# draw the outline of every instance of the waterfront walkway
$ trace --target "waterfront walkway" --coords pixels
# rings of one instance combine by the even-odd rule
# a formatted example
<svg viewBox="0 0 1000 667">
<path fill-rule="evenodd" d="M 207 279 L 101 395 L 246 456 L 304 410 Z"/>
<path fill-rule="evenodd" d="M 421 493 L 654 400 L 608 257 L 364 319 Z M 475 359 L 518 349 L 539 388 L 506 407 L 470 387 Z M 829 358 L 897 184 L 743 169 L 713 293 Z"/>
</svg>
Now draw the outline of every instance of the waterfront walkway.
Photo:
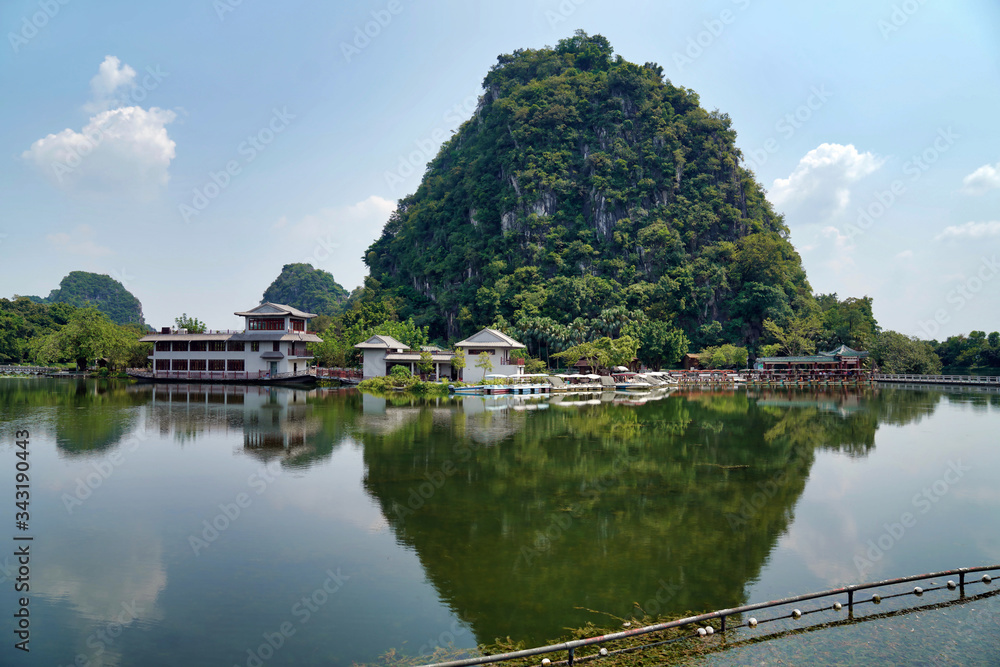
<svg viewBox="0 0 1000 667">
<path fill-rule="evenodd" d="M 57 372 L 61 369 L 35 366 L 1 365 L 0 366 L 0 374 L 5 375 L 12 375 L 16 374 L 25 375 L 43 375 Z"/>
<path fill-rule="evenodd" d="M 891 374 L 890 374 L 874 374 L 874 379 L 879 382 L 918 384 L 937 384 L 983 386 L 1000 386 L 1000 377 L 994 376 L 950 375 Z"/>
</svg>

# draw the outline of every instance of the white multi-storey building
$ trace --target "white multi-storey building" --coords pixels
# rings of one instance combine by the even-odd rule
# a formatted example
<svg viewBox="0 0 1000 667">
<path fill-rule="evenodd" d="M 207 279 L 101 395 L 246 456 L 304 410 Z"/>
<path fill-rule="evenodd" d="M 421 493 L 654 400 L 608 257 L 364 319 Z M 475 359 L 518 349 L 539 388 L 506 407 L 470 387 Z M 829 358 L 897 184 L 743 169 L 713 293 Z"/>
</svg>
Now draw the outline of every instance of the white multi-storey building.
<svg viewBox="0 0 1000 667">
<path fill-rule="evenodd" d="M 314 356 L 306 349 L 306 343 L 323 341 L 316 335 L 308 332 L 308 321 L 317 316 L 284 305 L 267 302 L 247 311 L 234 313 L 245 318 L 245 329 L 241 331 L 190 333 L 183 329 L 163 328 L 160 333 L 148 335 L 139 340 L 153 343 L 151 376 L 155 379 L 220 381 L 257 381 L 306 379 L 310 377 L 309 368 Z"/>
</svg>

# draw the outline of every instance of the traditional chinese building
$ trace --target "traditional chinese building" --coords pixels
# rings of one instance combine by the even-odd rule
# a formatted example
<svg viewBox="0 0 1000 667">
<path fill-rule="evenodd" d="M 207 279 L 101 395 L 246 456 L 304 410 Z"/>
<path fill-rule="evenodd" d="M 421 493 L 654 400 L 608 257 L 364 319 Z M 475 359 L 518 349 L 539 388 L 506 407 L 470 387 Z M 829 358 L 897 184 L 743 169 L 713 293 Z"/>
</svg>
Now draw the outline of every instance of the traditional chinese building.
<svg viewBox="0 0 1000 667">
<path fill-rule="evenodd" d="M 861 360 L 869 356 L 868 352 L 855 350 L 843 345 L 836 349 L 816 355 L 804 356 L 776 357 L 759 357 L 756 361 L 756 369 L 766 371 L 792 371 L 801 372 L 824 371 L 841 373 L 861 370 Z"/>
<path fill-rule="evenodd" d="M 308 332 L 308 321 L 317 316 L 288 306 L 267 302 L 247 311 L 234 313 L 245 318 L 245 328 L 241 331 L 190 333 L 185 329 L 163 328 L 160 333 L 146 335 L 139 341 L 153 343 L 151 378 L 156 379 L 218 381 L 258 381 L 310 379 L 309 367 L 314 357 L 306 347 L 307 343 L 323 341 L 317 335 Z"/>
</svg>

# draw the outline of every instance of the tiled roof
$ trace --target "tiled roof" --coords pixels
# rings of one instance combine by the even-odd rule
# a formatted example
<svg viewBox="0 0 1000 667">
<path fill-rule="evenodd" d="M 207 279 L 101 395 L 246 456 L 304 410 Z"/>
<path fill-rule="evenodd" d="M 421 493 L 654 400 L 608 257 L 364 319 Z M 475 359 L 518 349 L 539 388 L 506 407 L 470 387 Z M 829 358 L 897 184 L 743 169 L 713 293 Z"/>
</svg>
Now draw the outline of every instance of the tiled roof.
<svg viewBox="0 0 1000 667">
<path fill-rule="evenodd" d="M 233 313 L 238 316 L 267 315 L 283 315 L 287 314 L 295 317 L 308 319 L 316 317 L 318 315 L 309 313 L 281 304 L 276 304 L 269 302 L 265 302 L 248 311 Z"/>
<path fill-rule="evenodd" d="M 387 335 L 374 335 L 367 340 L 354 346 L 357 349 L 408 349 L 407 345 Z"/>
<path fill-rule="evenodd" d="M 484 347 L 507 348 L 525 348 L 525 346 L 507 335 L 497 330 L 488 328 L 485 328 L 466 339 L 455 344 L 455 347 Z"/>
</svg>

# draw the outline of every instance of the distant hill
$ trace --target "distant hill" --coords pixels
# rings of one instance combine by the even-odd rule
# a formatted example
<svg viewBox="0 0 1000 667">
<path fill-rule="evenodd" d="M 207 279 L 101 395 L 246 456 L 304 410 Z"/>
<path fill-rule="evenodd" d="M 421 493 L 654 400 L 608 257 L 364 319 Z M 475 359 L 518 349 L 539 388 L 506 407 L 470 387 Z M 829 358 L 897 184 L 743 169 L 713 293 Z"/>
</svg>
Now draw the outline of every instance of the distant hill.
<svg viewBox="0 0 1000 667">
<path fill-rule="evenodd" d="M 341 312 L 349 295 L 346 289 L 338 283 L 329 272 L 315 268 L 306 263 L 286 264 L 279 275 L 264 292 L 262 302 L 269 302 L 281 304 L 319 315 L 335 316 Z"/>
<path fill-rule="evenodd" d="M 72 271 L 62 279 L 58 288 L 52 290 L 47 298 L 32 296 L 25 297 L 32 301 L 45 304 L 55 304 L 62 303 L 77 307 L 94 307 L 106 315 L 109 319 L 118 324 L 127 324 L 132 323 L 146 326 L 144 319 L 141 302 L 116 280 L 107 275 L 81 271 Z"/>
<path fill-rule="evenodd" d="M 656 63 L 635 64 L 615 55 L 606 38 L 579 32 L 552 48 L 520 49 L 500 57 L 485 78 L 478 109 L 442 147 L 430 164 L 416 192 L 404 197 L 365 256 L 371 277 L 404 305 L 400 315 L 429 326 L 432 338 L 456 339 L 503 318 L 525 331 L 548 319 L 563 327 L 606 320 L 608 311 L 621 307 L 683 328 L 695 348 L 725 341 L 755 347 L 767 318 L 783 323 L 814 306 L 812 292 L 782 217 L 772 207 L 752 172 L 744 167 L 728 114 L 703 109 L 695 91 L 670 84 Z"/>
</svg>

